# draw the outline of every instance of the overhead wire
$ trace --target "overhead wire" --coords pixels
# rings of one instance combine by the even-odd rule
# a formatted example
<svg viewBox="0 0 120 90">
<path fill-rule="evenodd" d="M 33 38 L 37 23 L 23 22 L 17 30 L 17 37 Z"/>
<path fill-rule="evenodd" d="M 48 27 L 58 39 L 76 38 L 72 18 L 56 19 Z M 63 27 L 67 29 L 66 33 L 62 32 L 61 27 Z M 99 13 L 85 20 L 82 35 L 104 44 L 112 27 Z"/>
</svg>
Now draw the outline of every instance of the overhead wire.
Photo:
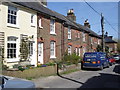
<svg viewBox="0 0 120 90">
<path fill-rule="evenodd" d="M 96 10 L 85 0 L 83 1 L 95 12 L 99 15 L 101 16 L 101 14 Z M 104 18 L 105 20 L 108 25 L 116 32 L 120 34 L 120 32 L 115 29 L 105 17 Z"/>
</svg>

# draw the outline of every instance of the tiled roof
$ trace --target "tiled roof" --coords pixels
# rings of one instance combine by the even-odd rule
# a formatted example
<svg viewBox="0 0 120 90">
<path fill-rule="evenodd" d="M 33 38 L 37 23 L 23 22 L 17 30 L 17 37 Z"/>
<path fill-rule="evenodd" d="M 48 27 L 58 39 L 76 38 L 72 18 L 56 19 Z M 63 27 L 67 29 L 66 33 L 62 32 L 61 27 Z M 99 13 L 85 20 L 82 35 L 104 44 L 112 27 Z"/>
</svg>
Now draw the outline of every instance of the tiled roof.
<svg viewBox="0 0 120 90">
<path fill-rule="evenodd" d="M 77 23 L 70 20 L 65 16 L 56 12 L 49 9 L 50 8 L 45 7 L 39 3 L 37 2 L 13 2 L 16 4 L 22 5 L 23 6 L 37 11 L 41 13 L 46 14 L 52 17 L 54 17 L 60 20 L 65 22 L 65 24 L 76 27 L 77 29 L 87 32 L 91 35 L 96 37 L 101 38 L 101 36 L 100 36 L 93 31 L 86 27 Z"/>
<path fill-rule="evenodd" d="M 105 43 L 117 43 L 117 42 L 108 37 L 105 37 Z"/>
</svg>

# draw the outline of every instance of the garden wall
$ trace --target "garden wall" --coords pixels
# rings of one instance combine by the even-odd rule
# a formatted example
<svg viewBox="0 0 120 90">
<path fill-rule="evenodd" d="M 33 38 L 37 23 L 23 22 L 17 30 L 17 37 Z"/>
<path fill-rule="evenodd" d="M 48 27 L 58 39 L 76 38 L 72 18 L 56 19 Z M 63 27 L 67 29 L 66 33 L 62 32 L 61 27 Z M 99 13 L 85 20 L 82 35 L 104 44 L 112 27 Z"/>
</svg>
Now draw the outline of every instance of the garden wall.
<svg viewBox="0 0 120 90">
<path fill-rule="evenodd" d="M 21 71 L 2 71 L 2 74 L 8 76 L 16 77 L 20 78 L 29 79 L 38 78 L 43 76 L 56 75 L 57 71 L 57 65 L 53 66 L 41 67 L 37 68 L 39 67 L 36 68 L 24 70 L 23 72 Z M 76 69 L 80 69 L 80 66 L 82 65 L 78 64 L 78 66 L 74 65 L 70 65 L 63 68 L 64 69 L 59 70 L 59 73 L 61 73 L 72 70 Z"/>
<path fill-rule="evenodd" d="M 35 68 L 22 71 L 24 72 L 20 71 L 3 71 L 2 73 L 3 75 L 15 77 L 29 79 L 42 77 L 40 76 L 47 76 L 51 75 L 56 74 L 57 68 L 56 70 L 56 65 L 54 66 L 50 66 L 38 68 Z"/>
</svg>

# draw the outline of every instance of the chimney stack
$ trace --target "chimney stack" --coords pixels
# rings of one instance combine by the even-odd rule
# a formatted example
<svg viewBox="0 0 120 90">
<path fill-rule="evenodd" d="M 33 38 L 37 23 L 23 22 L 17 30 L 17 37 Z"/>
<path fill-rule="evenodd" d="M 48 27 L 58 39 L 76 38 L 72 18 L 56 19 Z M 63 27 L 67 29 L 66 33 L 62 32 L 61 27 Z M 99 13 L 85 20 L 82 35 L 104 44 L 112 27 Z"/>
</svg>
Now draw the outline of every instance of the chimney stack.
<svg viewBox="0 0 120 90">
<path fill-rule="evenodd" d="M 84 26 L 88 27 L 89 29 L 90 27 L 90 25 L 88 19 L 86 19 L 84 23 Z"/>
<path fill-rule="evenodd" d="M 74 10 L 72 9 L 70 9 L 67 14 L 67 17 L 71 20 L 75 22 L 76 22 L 76 17 L 74 13 Z"/>
</svg>

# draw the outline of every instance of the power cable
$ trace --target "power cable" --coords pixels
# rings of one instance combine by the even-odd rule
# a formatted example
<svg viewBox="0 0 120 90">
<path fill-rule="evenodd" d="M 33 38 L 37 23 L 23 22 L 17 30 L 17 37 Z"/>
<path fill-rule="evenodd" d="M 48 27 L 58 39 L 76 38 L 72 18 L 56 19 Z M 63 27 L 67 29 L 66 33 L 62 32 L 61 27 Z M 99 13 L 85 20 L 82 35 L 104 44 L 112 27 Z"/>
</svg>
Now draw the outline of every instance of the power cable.
<svg viewBox="0 0 120 90">
<path fill-rule="evenodd" d="M 84 0 L 87 5 L 95 12 L 99 15 L 101 16 L 101 14 L 96 10 L 85 0 Z M 110 27 L 116 32 L 120 34 L 120 32 L 117 31 L 109 22 L 106 18 L 104 18 Z"/>
</svg>

